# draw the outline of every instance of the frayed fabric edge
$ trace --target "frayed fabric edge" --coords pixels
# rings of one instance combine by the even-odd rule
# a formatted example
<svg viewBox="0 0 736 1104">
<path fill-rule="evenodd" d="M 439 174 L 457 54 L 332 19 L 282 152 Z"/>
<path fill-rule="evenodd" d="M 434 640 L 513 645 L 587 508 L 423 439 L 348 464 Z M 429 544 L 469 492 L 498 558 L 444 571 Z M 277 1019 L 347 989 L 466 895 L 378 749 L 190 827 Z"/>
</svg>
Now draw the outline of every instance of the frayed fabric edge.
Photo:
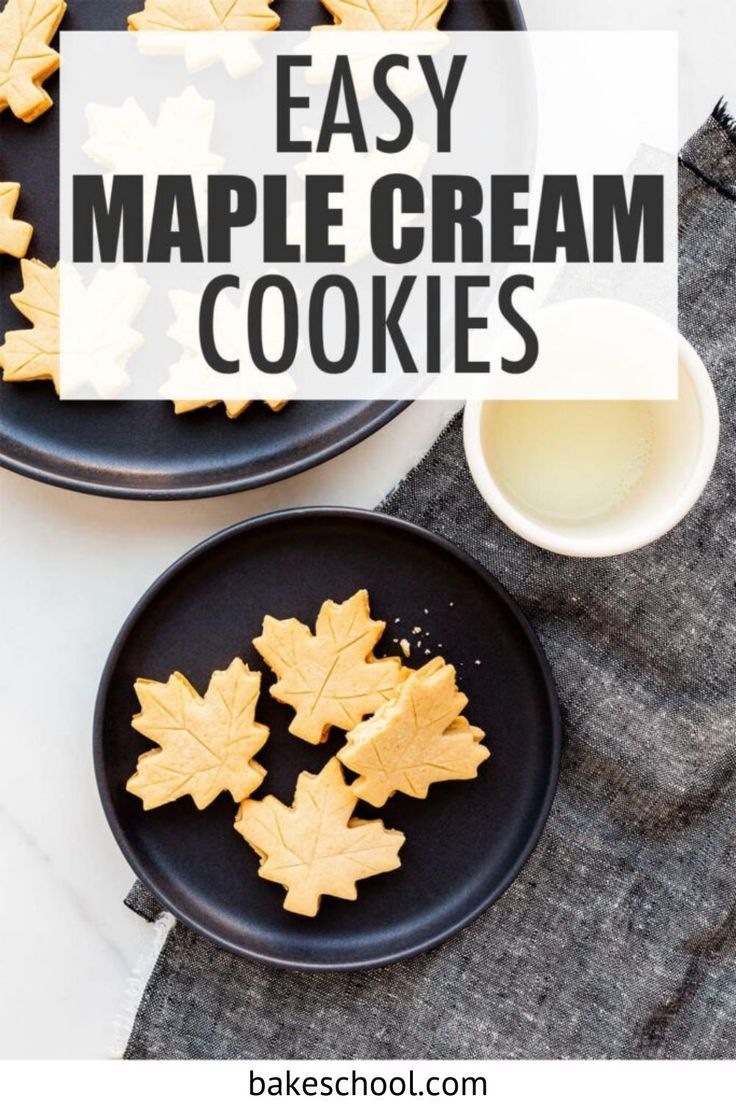
<svg viewBox="0 0 736 1104">
<path fill-rule="evenodd" d="M 135 1022 L 136 1016 L 148 982 L 165 943 L 176 922 L 175 917 L 167 912 L 162 912 L 152 923 L 152 937 L 149 945 L 141 954 L 132 973 L 125 983 L 121 1009 L 114 1021 L 114 1033 L 108 1056 L 113 1059 L 123 1059 Z"/>
<path fill-rule="evenodd" d="M 736 117 L 730 112 L 728 104 L 725 98 L 721 98 L 716 105 L 712 113 L 712 116 L 726 132 L 736 145 Z"/>
</svg>

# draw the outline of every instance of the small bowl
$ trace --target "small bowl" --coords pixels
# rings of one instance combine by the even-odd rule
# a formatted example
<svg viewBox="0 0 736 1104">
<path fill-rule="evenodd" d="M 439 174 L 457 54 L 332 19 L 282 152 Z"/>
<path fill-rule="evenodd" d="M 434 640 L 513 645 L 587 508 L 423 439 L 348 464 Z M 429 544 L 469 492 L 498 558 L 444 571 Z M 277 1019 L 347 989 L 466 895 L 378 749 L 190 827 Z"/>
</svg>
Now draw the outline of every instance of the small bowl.
<svg viewBox="0 0 736 1104">
<path fill-rule="evenodd" d="M 631 492 L 608 510 L 585 517 L 555 516 L 524 501 L 501 472 L 500 458 L 494 454 L 494 417 L 500 427 L 499 409 L 514 399 L 474 401 L 466 403 L 464 419 L 464 444 L 468 464 L 478 490 L 498 518 L 520 537 L 548 551 L 572 557 L 597 558 L 626 554 L 656 541 L 680 522 L 698 501 L 710 478 L 717 453 L 719 437 L 719 412 L 714 390 L 704 362 L 683 336 L 679 335 L 679 398 L 670 400 L 640 402 L 651 427 L 651 447 L 640 478 Z"/>
</svg>

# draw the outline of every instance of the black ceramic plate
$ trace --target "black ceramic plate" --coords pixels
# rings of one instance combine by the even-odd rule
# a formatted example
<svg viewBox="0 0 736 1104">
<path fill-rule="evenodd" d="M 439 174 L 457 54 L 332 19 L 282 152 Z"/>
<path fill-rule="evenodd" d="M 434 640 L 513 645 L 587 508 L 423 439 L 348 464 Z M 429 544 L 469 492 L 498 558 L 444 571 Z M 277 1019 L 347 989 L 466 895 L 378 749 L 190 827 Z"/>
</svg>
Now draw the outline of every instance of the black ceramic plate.
<svg viewBox="0 0 736 1104">
<path fill-rule="evenodd" d="M 269 483 L 322 462 L 367 437 L 399 413 L 407 404 L 359 402 L 293 403 L 276 417 L 262 405 L 234 423 L 227 420 L 221 407 L 176 418 L 169 403 L 59 403 L 49 383 L 0 387 L 0 464 L 28 476 L 81 491 L 130 498 L 194 498 L 231 492 Z M 30 254 L 53 265 L 58 257 L 58 111 L 50 110 L 30 127 L 5 112 L 1 116 L 2 140 L 0 179 L 21 181 L 23 194 L 16 214 L 36 226 Z M 452 0 L 444 25 L 457 29 L 509 29 L 523 25 L 515 0 Z M 125 29 L 127 14 L 142 7 L 142 0 L 72 0 L 63 25 L 66 30 Z M 0 256 L 0 333 L 27 325 L 7 297 L 21 287 L 19 263 Z M 303 29 L 330 18 L 318 0 L 275 0 L 284 29 Z M 58 100 L 58 75 L 46 83 L 50 94 Z"/>
<path fill-rule="evenodd" d="M 361 510 L 315 509 L 284 512 L 248 521 L 208 540 L 169 569 L 141 600 L 121 631 L 102 677 L 95 719 L 95 761 L 99 789 L 108 820 L 126 858 L 156 897 L 186 924 L 232 951 L 276 965 L 315 970 L 367 968 L 407 957 L 435 945 L 470 922 L 508 887 L 536 844 L 552 802 L 559 766 L 560 722 L 555 691 L 545 657 L 527 621 L 502 586 L 479 565 L 440 538 L 407 523 Z M 201 813 L 188 797 L 148 813 L 124 788 L 139 755 L 153 746 L 129 726 L 138 707 L 132 684 L 138 676 L 164 681 L 177 668 L 203 693 L 212 670 L 225 668 L 237 654 L 265 676 L 257 717 L 273 731 L 259 758 L 269 773 L 256 797 L 271 793 L 290 804 L 299 772 L 317 772 L 342 744 L 339 731 L 320 747 L 312 747 L 286 732 L 293 712 L 264 692 L 273 678 L 249 642 L 259 633 L 263 614 L 298 618 L 311 625 L 324 598 L 343 600 L 362 587 L 369 589 L 373 614 L 389 623 L 377 654 L 401 654 L 394 638 L 412 640 L 414 666 L 438 653 L 454 663 L 469 701 L 468 718 L 485 729 L 492 757 L 481 766 L 477 780 L 434 785 L 426 802 L 396 795 L 380 812 L 359 804 L 356 815 L 377 816 L 406 834 L 400 870 L 359 882 L 357 903 L 325 897 L 318 917 L 310 920 L 283 911 L 284 890 L 257 877 L 258 859 L 232 827 L 236 806 L 227 794 Z"/>
</svg>

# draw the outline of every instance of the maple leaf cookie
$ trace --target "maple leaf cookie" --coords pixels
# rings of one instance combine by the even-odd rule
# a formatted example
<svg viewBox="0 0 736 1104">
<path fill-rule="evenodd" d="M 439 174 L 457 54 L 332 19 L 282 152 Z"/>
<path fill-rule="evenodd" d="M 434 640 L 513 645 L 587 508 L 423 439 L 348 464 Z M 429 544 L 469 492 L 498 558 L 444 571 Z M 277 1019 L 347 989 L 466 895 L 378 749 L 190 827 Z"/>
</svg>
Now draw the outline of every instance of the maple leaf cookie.
<svg viewBox="0 0 736 1104">
<path fill-rule="evenodd" d="M 357 899 L 357 880 L 396 869 L 402 865 L 397 855 L 405 840 L 403 832 L 385 828 L 381 820 L 369 821 L 351 818 L 358 799 L 345 782 L 339 762 L 333 757 L 317 776 L 303 771 L 298 778 L 293 805 L 286 806 L 273 796 L 243 802 L 235 820 L 235 828 L 258 854 L 261 860 L 259 876 L 287 888 L 284 909 L 310 918 L 317 914 L 323 894 L 349 900 Z"/>
<path fill-rule="evenodd" d="M 13 217 L 20 193 L 20 187 L 19 183 L 0 182 L 0 253 L 8 254 L 16 258 L 21 258 L 25 256 L 33 233 L 33 227 L 28 223 L 18 220 Z"/>
<path fill-rule="evenodd" d="M 376 660 L 372 651 L 384 631 L 386 622 L 371 620 L 368 593 L 362 590 L 340 605 L 328 599 L 322 606 L 317 619 L 315 633 L 296 619 L 278 620 L 270 616 L 264 618 L 262 635 L 253 641 L 255 648 L 279 678 L 269 691 L 276 700 L 292 706 L 296 713 L 288 731 L 310 743 L 317 744 L 325 740 L 332 725 L 348 731 L 389 699 L 404 676 L 400 660 L 395 657 Z"/>
<path fill-rule="evenodd" d="M 261 783 L 267 772 L 252 758 L 265 744 L 269 736 L 269 728 L 255 721 L 255 710 L 260 690 L 261 674 L 252 671 L 239 659 L 235 659 L 225 671 L 214 671 L 203 699 L 183 675 L 176 671 L 165 684 L 141 678 L 134 687 L 143 710 L 132 719 L 133 728 L 160 746 L 140 756 L 135 774 L 129 779 L 126 789 L 141 799 L 145 809 L 154 809 L 189 793 L 198 809 L 204 809 L 220 794 L 228 790 L 238 803 L 250 795 Z"/>
<path fill-rule="evenodd" d="M 431 30 L 436 28 L 449 0 L 321 0 L 322 4 L 334 18 L 336 26 L 343 30 L 358 31 L 379 31 L 383 30 L 402 31 Z"/>
<path fill-rule="evenodd" d="M 142 336 L 130 326 L 141 308 L 149 290 L 147 283 L 137 275 L 132 265 L 119 265 L 114 268 L 98 270 L 88 285 L 71 265 L 58 264 L 51 269 L 36 259 L 22 259 L 21 265 L 24 287 L 10 299 L 22 315 L 32 323 L 32 328 L 8 332 L 0 349 L 0 364 L 5 382 L 15 383 L 50 379 L 60 393 L 60 288 L 63 268 L 65 305 L 65 394 L 89 384 L 101 398 L 113 398 L 131 381 L 124 366 L 142 343 Z"/>
<path fill-rule="evenodd" d="M 237 31 L 244 32 L 273 30 L 279 26 L 280 18 L 270 7 L 273 0 L 145 0 L 144 9 L 128 17 L 128 28 L 132 31 Z"/>
<path fill-rule="evenodd" d="M 457 689 L 455 669 L 437 656 L 419 670 L 411 673 L 398 690 L 394 698 L 378 710 L 372 718 L 363 722 L 348 733 L 347 744 L 336 754 L 340 761 L 359 776 L 352 787 L 357 797 L 379 808 L 396 792 L 425 799 L 430 785 L 435 782 L 476 778 L 479 765 L 491 754 L 481 743 L 486 733 L 471 725 L 462 714 L 468 703 L 467 697 Z"/>
<path fill-rule="evenodd" d="M 176 414 L 184 414 L 203 408 L 212 408 L 222 403 L 229 419 L 236 419 L 259 399 L 274 413 L 282 410 L 296 391 L 296 386 L 290 375 L 274 377 L 273 382 L 256 371 L 245 336 L 248 331 L 248 307 L 253 281 L 246 286 L 238 303 L 225 294 L 221 295 L 218 308 L 218 344 L 225 357 L 239 362 L 239 381 L 249 381 L 252 386 L 252 398 L 230 397 L 222 390 L 219 398 L 182 398 L 182 396 L 207 396 L 209 387 L 213 396 L 218 394 L 217 387 L 223 387 L 222 379 L 207 363 L 202 352 L 199 330 L 201 294 L 182 290 L 170 290 L 169 298 L 175 318 L 166 334 L 181 346 L 181 356 L 169 369 L 169 380 L 158 390 L 162 396 L 173 401 Z M 277 356 L 284 340 L 283 312 L 269 300 L 264 303 L 262 340 L 267 356 Z"/>
<path fill-rule="evenodd" d="M 182 55 L 189 72 L 200 72 L 219 60 L 231 78 L 239 79 L 259 68 L 263 63 L 255 42 L 262 33 L 276 30 L 281 20 L 269 6 L 272 0 L 162 0 L 146 0 L 145 9 L 130 16 L 128 20 L 129 29 L 138 33 L 137 47 L 145 56 Z M 247 33 L 223 35 L 222 31 Z M 181 33 L 194 31 L 198 34 Z"/>
<path fill-rule="evenodd" d="M 174 400 L 174 410 L 177 415 L 185 414 L 200 409 L 211 409 L 222 403 L 225 408 L 228 418 L 235 420 L 252 405 L 254 400 L 218 400 Z M 288 400 L 282 400 L 276 401 L 264 400 L 266 405 L 274 412 L 279 412 L 288 404 Z"/>
<path fill-rule="evenodd" d="M 32 328 L 8 332 L 0 349 L 0 366 L 5 382 L 22 382 L 34 380 L 52 380 L 58 394 L 59 386 L 59 265 L 50 268 L 38 260 L 21 260 L 23 289 L 9 297 L 19 312 L 32 324 Z"/>
<path fill-rule="evenodd" d="M 52 99 L 41 86 L 43 81 L 58 69 L 60 62 L 59 54 L 49 46 L 64 16 L 67 6 L 64 0 L 9 0 L 0 14 L 0 113 L 7 107 L 21 120 L 30 123 L 52 106 Z"/>
</svg>

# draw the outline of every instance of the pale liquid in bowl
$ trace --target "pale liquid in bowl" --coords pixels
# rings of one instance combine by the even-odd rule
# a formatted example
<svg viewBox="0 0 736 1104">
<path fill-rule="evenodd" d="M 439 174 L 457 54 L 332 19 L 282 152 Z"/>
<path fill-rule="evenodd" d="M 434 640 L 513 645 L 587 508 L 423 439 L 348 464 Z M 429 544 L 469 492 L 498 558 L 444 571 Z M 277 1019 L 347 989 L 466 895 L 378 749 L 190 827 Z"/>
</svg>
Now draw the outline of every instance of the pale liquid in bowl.
<svg viewBox="0 0 736 1104">
<path fill-rule="evenodd" d="M 642 481 L 652 458 L 654 439 L 653 415 L 650 403 L 631 401 L 500 401 L 492 404 L 492 416 L 487 419 L 484 430 L 484 451 L 499 488 L 525 512 L 535 514 L 540 518 L 573 523 L 591 520 L 611 513 L 631 498 Z"/>
</svg>

